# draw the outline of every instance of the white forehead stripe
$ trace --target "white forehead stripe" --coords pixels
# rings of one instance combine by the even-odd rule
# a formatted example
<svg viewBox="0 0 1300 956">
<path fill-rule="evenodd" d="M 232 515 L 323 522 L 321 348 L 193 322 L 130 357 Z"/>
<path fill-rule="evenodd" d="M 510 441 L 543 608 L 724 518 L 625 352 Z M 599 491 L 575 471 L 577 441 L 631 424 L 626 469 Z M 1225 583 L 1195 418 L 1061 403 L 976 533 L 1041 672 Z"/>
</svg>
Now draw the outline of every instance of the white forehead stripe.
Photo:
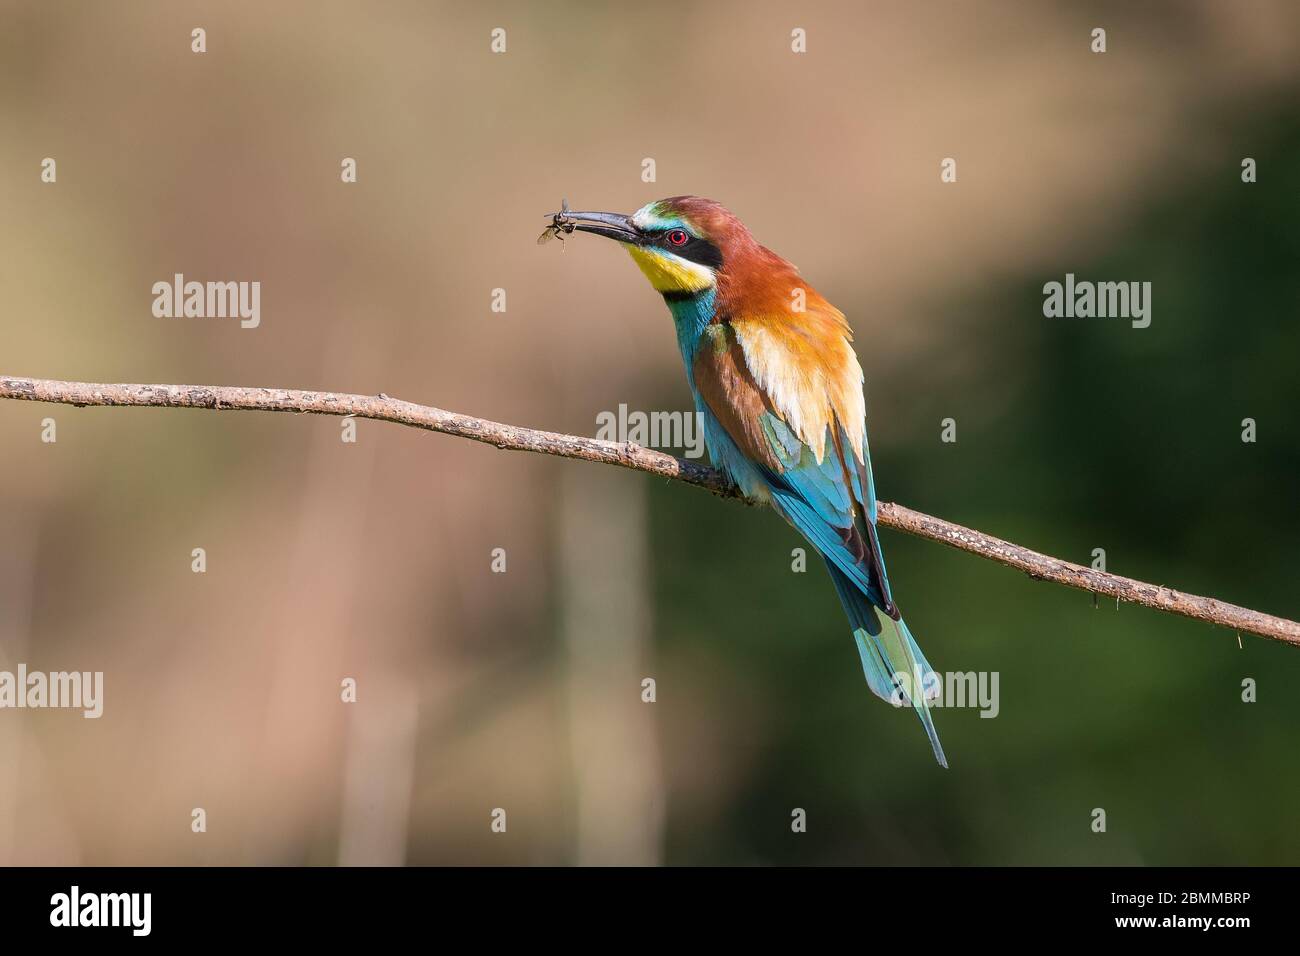
<svg viewBox="0 0 1300 956">
<path fill-rule="evenodd" d="M 661 229 L 680 225 L 680 220 L 675 218 L 667 219 L 657 215 L 653 211 L 654 202 L 635 212 L 632 217 L 633 224 L 640 229 Z"/>
</svg>

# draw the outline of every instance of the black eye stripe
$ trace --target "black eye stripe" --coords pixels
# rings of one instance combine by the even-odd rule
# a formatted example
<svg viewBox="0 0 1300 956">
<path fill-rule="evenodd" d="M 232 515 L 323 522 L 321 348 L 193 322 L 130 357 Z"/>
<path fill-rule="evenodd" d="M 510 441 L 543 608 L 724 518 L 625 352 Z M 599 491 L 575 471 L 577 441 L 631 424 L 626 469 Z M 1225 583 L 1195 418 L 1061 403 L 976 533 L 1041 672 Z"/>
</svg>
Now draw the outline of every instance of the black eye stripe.
<svg viewBox="0 0 1300 956">
<path fill-rule="evenodd" d="M 654 242 L 676 255 L 716 270 L 722 266 L 722 256 L 719 248 L 707 240 L 680 229 L 669 229 L 654 235 Z M 684 244 L 676 245 L 667 238 L 677 232 L 685 232 L 687 239 Z"/>
</svg>

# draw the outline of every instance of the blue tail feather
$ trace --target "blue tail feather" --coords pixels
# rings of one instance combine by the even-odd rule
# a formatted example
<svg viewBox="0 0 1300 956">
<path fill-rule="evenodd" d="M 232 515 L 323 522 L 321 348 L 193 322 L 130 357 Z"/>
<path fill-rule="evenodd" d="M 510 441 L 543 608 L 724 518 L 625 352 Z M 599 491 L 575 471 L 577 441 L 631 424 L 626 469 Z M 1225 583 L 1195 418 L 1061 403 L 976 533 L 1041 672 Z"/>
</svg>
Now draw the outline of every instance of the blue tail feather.
<svg viewBox="0 0 1300 956">
<path fill-rule="evenodd" d="M 937 762 L 946 769 L 948 765 L 929 711 L 928 677 L 933 671 L 902 619 L 895 621 L 880 611 L 830 559 L 827 564 L 838 594 L 853 628 L 866 680 L 873 693 L 897 706 L 910 705 L 918 715 L 930 741 Z"/>
</svg>

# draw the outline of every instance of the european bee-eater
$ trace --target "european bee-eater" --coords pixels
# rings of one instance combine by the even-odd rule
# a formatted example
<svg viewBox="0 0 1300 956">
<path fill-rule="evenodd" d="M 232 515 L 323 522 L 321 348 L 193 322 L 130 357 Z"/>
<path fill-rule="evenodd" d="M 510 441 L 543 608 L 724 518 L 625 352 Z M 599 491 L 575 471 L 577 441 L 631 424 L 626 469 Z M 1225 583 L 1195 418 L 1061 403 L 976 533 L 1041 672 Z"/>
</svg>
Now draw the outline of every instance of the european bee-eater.
<svg viewBox="0 0 1300 956">
<path fill-rule="evenodd" d="M 607 237 L 621 243 L 669 307 L 711 460 L 753 501 L 769 504 L 822 554 L 852 627 L 869 687 L 878 697 L 916 709 L 941 766 L 948 766 L 928 709 L 935 690 L 932 671 L 894 604 L 876 529 L 877 505 L 866 432 L 863 375 L 845 316 L 807 283 L 792 264 L 758 243 L 739 219 L 715 201 L 683 195 L 650 203 L 631 215 L 563 210 L 553 220 L 555 233 L 577 230 Z"/>
</svg>

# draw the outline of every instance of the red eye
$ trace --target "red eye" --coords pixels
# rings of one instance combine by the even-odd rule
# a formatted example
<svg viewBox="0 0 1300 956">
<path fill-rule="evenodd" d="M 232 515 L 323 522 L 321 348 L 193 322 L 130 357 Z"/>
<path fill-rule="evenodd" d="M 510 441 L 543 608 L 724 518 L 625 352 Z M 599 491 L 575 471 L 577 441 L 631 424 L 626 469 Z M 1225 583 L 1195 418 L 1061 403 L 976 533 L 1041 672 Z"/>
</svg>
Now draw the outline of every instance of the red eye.
<svg viewBox="0 0 1300 956">
<path fill-rule="evenodd" d="M 688 234 L 682 230 L 673 230 L 668 233 L 666 238 L 671 245 L 678 246 L 683 246 L 688 240 Z"/>
</svg>

